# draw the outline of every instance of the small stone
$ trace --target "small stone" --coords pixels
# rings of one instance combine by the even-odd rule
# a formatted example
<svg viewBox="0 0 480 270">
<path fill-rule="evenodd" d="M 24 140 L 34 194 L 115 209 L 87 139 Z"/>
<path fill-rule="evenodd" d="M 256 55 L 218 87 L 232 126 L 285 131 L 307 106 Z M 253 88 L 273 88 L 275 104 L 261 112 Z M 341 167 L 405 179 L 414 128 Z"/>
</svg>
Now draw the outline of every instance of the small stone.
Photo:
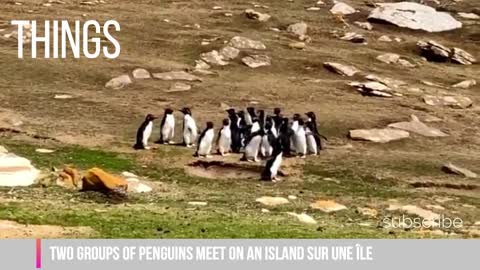
<svg viewBox="0 0 480 270">
<path fill-rule="evenodd" d="M 110 81 L 106 83 L 105 87 L 115 89 L 121 89 L 127 86 L 132 83 L 132 81 L 129 75 L 125 74 L 114 78 L 110 80 Z"/>
<path fill-rule="evenodd" d="M 295 35 L 299 37 L 301 36 L 305 36 L 307 33 L 308 29 L 308 25 L 304 22 L 300 22 L 298 23 L 292 24 L 287 27 L 287 32 L 288 32 Z"/>
<path fill-rule="evenodd" d="M 430 127 L 423 123 L 414 115 L 412 115 L 411 118 L 412 120 L 408 122 L 401 122 L 389 124 L 388 127 L 393 128 L 399 129 L 411 132 L 422 135 L 422 136 L 431 137 L 445 137 L 449 136 L 449 135 L 436 128 Z"/>
<path fill-rule="evenodd" d="M 302 50 L 306 48 L 306 44 L 303 42 L 292 42 L 294 43 L 290 43 L 288 46 L 293 49 L 297 49 Z"/>
<path fill-rule="evenodd" d="M 211 66 L 207 64 L 207 63 L 202 60 L 196 60 L 195 63 L 196 63 L 195 68 L 196 69 L 206 70 L 211 68 Z"/>
<path fill-rule="evenodd" d="M 376 209 L 368 208 L 358 207 L 357 209 L 359 213 L 360 213 L 365 216 L 374 217 L 376 217 L 378 215 L 378 211 Z"/>
<path fill-rule="evenodd" d="M 171 72 L 156 73 L 152 74 L 154 78 L 167 81 L 177 80 L 184 81 L 196 81 L 201 82 L 202 80 L 200 77 L 190 74 L 184 71 L 169 71 Z"/>
<path fill-rule="evenodd" d="M 191 85 L 179 82 L 175 82 L 177 83 L 172 84 L 168 91 L 164 91 L 167 92 L 182 92 L 191 90 Z"/>
<path fill-rule="evenodd" d="M 310 216 L 305 213 L 299 214 L 294 213 L 292 212 L 288 212 L 287 214 L 295 217 L 301 222 L 307 224 L 317 224 L 317 221 Z"/>
<path fill-rule="evenodd" d="M 385 35 L 383 35 L 377 39 L 379 40 L 377 41 L 386 42 L 392 42 L 392 40 L 389 36 Z"/>
<path fill-rule="evenodd" d="M 356 140 L 363 140 L 370 141 L 378 143 L 386 143 L 392 141 L 404 139 L 410 136 L 409 132 L 401 130 L 387 128 L 385 129 L 364 129 L 350 130 L 349 135 L 350 138 Z"/>
<path fill-rule="evenodd" d="M 252 9 L 248 9 L 244 11 L 247 18 L 261 22 L 263 22 L 268 21 L 271 17 L 271 16 L 265 13 L 261 13 L 256 11 Z"/>
<path fill-rule="evenodd" d="M 146 69 L 140 68 L 136 68 L 138 69 L 133 70 L 132 74 L 135 79 L 149 79 L 151 78 L 150 71 L 149 73 Z"/>
<path fill-rule="evenodd" d="M 241 59 L 243 63 L 251 68 L 257 68 L 265 66 L 269 66 L 271 65 L 271 61 L 269 57 L 266 55 L 250 55 L 252 56 L 248 56 Z"/>
<path fill-rule="evenodd" d="M 480 19 L 480 16 L 474 13 L 468 13 L 462 12 L 458 12 L 458 15 L 463 18 L 465 19 L 476 20 Z"/>
<path fill-rule="evenodd" d="M 425 207 L 429 209 L 436 210 L 444 210 L 446 209 L 442 206 L 438 205 L 426 205 Z"/>
<path fill-rule="evenodd" d="M 223 66 L 227 65 L 230 63 L 226 61 L 225 62 L 224 58 L 218 51 L 214 50 L 213 51 L 205 53 L 202 53 L 200 56 L 202 60 L 212 65 Z"/>
<path fill-rule="evenodd" d="M 440 96 L 424 95 L 423 98 L 424 102 L 429 105 L 434 106 L 448 106 L 454 108 L 463 109 L 471 107 L 473 105 L 473 101 L 470 98 L 462 96 Z"/>
<path fill-rule="evenodd" d="M 457 88 L 461 88 L 465 89 L 475 86 L 477 84 L 476 80 L 472 79 L 470 80 L 466 80 L 458 83 L 452 86 L 452 87 Z"/>
<path fill-rule="evenodd" d="M 230 60 L 234 59 L 239 55 L 240 51 L 239 49 L 229 46 L 225 46 L 227 47 L 222 48 L 219 53 L 225 60 Z"/>
<path fill-rule="evenodd" d="M 287 204 L 289 203 L 288 199 L 280 197 L 274 197 L 262 196 L 264 197 L 257 198 L 256 201 L 264 205 L 271 206 L 276 206 L 280 205 Z"/>
<path fill-rule="evenodd" d="M 357 21 L 355 22 L 354 23 L 354 24 L 363 29 L 370 31 L 373 29 L 373 25 L 372 27 L 371 23 L 367 22 L 361 22 Z"/>
<path fill-rule="evenodd" d="M 266 46 L 261 42 L 250 39 L 243 37 L 238 36 L 234 37 L 230 40 L 229 45 L 238 49 L 246 49 L 265 50 Z"/>
<path fill-rule="evenodd" d="M 297 196 L 293 195 L 289 195 L 288 198 L 290 200 L 296 200 L 297 198 Z"/>
<path fill-rule="evenodd" d="M 320 210 L 327 213 L 339 211 L 347 209 L 347 207 L 332 200 L 319 200 L 309 205 L 311 208 Z"/>
<path fill-rule="evenodd" d="M 319 11 L 322 9 L 318 7 L 309 7 L 305 9 L 308 11 Z"/>
<path fill-rule="evenodd" d="M 73 97 L 73 96 L 65 94 L 56 94 L 54 97 L 54 99 L 72 99 Z"/>
<path fill-rule="evenodd" d="M 353 76 L 359 72 L 360 72 L 356 67 L 352 66 L 345 65 L 337 63 L 331 62 L 326 62 L 322 65 L 324 65 L 324 67 L 330 71 L 334 72 L 343 76 L 349 76 L 349 77 Z"/>
<path fill-rule="evenodd" d="M 207 202 L 193 201 L 189 202 L 188 201 L 188 205 L 197 206 L 207 206 L 208 204 Z"/>
<path fill-rule="evenodd" d="M 55 152 L 55 150 L 47 149 L 40 148 L 35 150 L 37 153 L 47 154 Z"/>
<path fill-rule="evenodd" d="M 262 213 L 270 213 L 270 210 L 263 208 L 261 210 Z"/>
<path fill-rule="evenodd" d="M 342 2 L 336 2 L 336 3 L 330 10 L 330 11 L 332 14 L 341 15 L 347 15 L 355 13 L 356 11 L 354 8 Z"/>
<path fill-rule="evenodd" d="M 478 176 L 477 174 L 467 169 L 462 168 L 455 165 L 451 163 L 446 163 L 448 164 L 443 165 L 442 170 L 448 173 L 457 174 L 457 175 L 461 175 L 467 178 L 477 178 Z"/>
<path fill-rule="evenodd" d="M 366 42 L 366 38 L 361 34 L 360 34 L 353 32 L 349 32 L 344 35 L 345 36 L 340 37 L 341 40 L 352 41 L 350 42 L 357 43 L 364 43 Z"/>
</svg>

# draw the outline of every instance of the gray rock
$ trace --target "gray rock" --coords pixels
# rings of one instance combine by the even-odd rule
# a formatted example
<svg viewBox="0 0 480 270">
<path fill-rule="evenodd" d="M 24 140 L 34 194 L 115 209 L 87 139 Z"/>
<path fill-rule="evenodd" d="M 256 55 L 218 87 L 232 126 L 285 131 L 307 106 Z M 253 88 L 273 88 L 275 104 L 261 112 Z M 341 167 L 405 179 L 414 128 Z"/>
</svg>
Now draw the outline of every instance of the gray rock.
<svg viewBox="0 0 480 270">
<path fill-rule="evenodd" d="M 423 98 L 424 102 L 429 105 L 434 106 L 448 106 L 454 108 L 464 109 L 472 106 L 473 102 L 470 98 L 462 96 L 442 96 L 424 95 Z"/>
<path fill-rule="evenodd" d="M 293 49 L 295 49 L 302 50 L 306 48 L 306 44 L 303 42 L 293 42 L 288 45 L 288 46 Z"/>
<path fill-rule="evenodd" d="M 372 74 L 370 74 L 365 77 L 367 80 L 374 81 L 381 83 L 389 87 L 394 88 L 399 88 L 399 87 L 407 85 L 408 84 L 403 81 L 394 79 L 386 77 L 382 77 Z"/>
<path fill-rule="evenodd" d="M 237 36 L 235 37 L 234 37 L 230 40 L 229 45 L 235 48 L 240 49 L 249 49 L 260 50 L 264 50 L 267 48 L 266 47 L 262 42 L 253 40 L 248 38 Z"/>
<path fill-rule="evenodd" d="M 138 69 L 133 70 L 132 74 L 135 79 L 149 79 L 151 78 L 150 71 L 149 73 L 146 69 L 140 68 L 136 68 Z"/>
<path fill-rule="evenodd" d="M 361 22 L 358 21 L 354 22 L 354 24 L 361 28 L 366 30 L 371 31 L 373 28 L 372 24 L 368 22 Z"/>
<path fill-rule="evenodd" d="M 230 63 L 226 61 L 225 61 L 223 56 L 216 50 L 211 51 L 206 53 L 202 53 L 200 56 L 201 59 L 207 63 L 212 65 L 223 66 L 227 65 Z"/>
<path fill-rule="evenodd" d="M 480 16 L 474 13 L 468 13 L 462 12 L 458 12 L 458 15 L 463 18 L 466 19 L 472 20 L 476 20 L 480 19 Z"/>
<path fill-rule="evenodd" d="M 356 11 L 354 8 L 345 3 L 341 2 L 336 2 L 336 3 L 330 10 L 331 13 L 337 15 L 349 15 L 355 13 Z"/>
<path fill-rule="evenodd" d="M 108 88 L 117 89 L 121 89 L 127 86 L 132 83 L 132 81 L 129 75 L 125 74 L 111 79 L 110 81 L 106 83 L 105 87 Z"/>
<path fill-rule="evenodd" d="M 376 59 L 380 61 L 389 64 L 397 64 L 405 67 L 412 68 L 416 66 L 407 60 L 401 56 L 397 54 L 391 53 L 385 53 L 387 54 L 379 55 Z"/>
<path fill-rule="evenodd" d="M 470 65 L 477 62 L 477 60 L 469 53 L 459 48 L 455 48 L 455 46 L 452 50 L 452 61 L 456 62 L 460 64 L 466 65 Z"/>
<path fill-rule="evenodd" d="M 300 22 L 298 23 L 292 24 L 287 27 L 287 32 L 291 33 L 299 37 L 307 35 L 308 27 L 308 25 L 304 22 Z"/>
<path fill-rule="evenodd" d="M 446 163 L 448 164 L 443 165 L 442 170 L 448 173 L 456 174 L 461 175 L 468 178 L 477 178 L 478 176 L 477 174 L 467 169 L 462 168 L 455 165 L 451 163 Z"/>
<path fill-rule="evenodd" d="M 172 72 L 154 73 L 153 76 L 154 78 L 167 81 L 177 80 L 182 81 L 197 81 L 201 82 L 203 80 L 199 77 L 191 74 L 184 71 L 170 71 Z"/>
<path fill-rule="evenodd" d="M 269 66 L 271 65 L 271 61 L 269 57 L 266 55 L 252 55 L 250 56 L 249 56 L 242 58 L 242 62 L 248 66 L 252 68 L 256 68 L 265 66 Z"/>
<path fill-rule="evenodd" d="M 409 132 L 396 129 L 386 128 L 384 129 L 368 129 L 370 130 L 364 129 L 352 130 L 348 133 L 350 138 L 356 140 L 363 140 L 370 141 L 378 143 L 386 143 L 392 141 L 404 139 L 410 136 Z"/>
<path fill-rule="evenodd" d="M 392 42 L 392 40 L 389 36 L 385 35 L 383 35 L 377 39 L 379 40 L 377 41 L 386 42 Z"/>
<path fill-rule="evenodd" d="M 331 71 L 341 75 L 344 76 L 349 76 L 349 77 L 353 76 L 359 72 L 360 72 L 358 69 L 353 66 L 342 65 L 342 64 L 331 62 L 326 62 L 323 64 L 325 68 Z"/>
<path fill-rule="evenodd" d="M 358 91 L 364 95 L 370 96 L 387 97 L 393 97 L 393 94 L 391 93 L 391 89 L 387 86 L 381 83 L 375 81 L 372 81 L 368 82 L 352 82 L 348 84 L 351 86 L 356 87 Z"/>
<path fill-rule="evenodd" d="M 262 13 L 256 11 L 252 9 L 248 9 L 244 11 L 247 18 L 258 21 L 263 22 L 267 21 L 272 17 L 268 14 Z"/>
<path fill-rule="evenodd" d="M 353 32 L 347 32 L 349 33 L 345 33 L 345 35 L 339 38 L 342 40 L 350 41 L 354 43 L 365 43 L 366 41 L 366 37 L 365 39 L 364 35 Z"/>
<path fill-rule="evenodd" d="M 430 127 L 423 123 L 414 115 L 411 116 L 411 121 L 407 122 L 401 122 L 389 124 L 388 127 L 393 128 L 399 129 L 407 131 L 428 137 L 445 137 L 449 136 L 449 135 L 436 128 Z"/>
<path fill-rule="evenodd" d="M 452 87 L 456 88 L 460 88 L 467 89 L 476 85 L 477 84 L 476 80 L 472 79 L 470 80 L 466 80 L 453 85 Z"/>
<path fill-rule="evenodd" d="M 8 151 L 4 146 L 0 145 L 0 154 L 8 153 Z"/>
<path fill-rule="evenodd" d="M 435 61 L 439 61 L 444 62 L 450 60 L 457 63 L 465 65 L 471 65 L 477 61 L 471 54 L 461 49 L 457 48 L 453 48 L 451 49 L 439 43 L 432 40 L 427 41 L 421 41 L 417 42 L 417 46 L 421 49 L 422 55 L 428 59 L 426 60 Z"/>
<path fill-rule="evenodd" d="M 206 61 L 200 60 L 196 60 L 195 63 L 195 69 L 198 70 L 206 70 L 211 68 L 212 67 L 205 62 Z"/>
<path fill-rule="evenodd" d="M 219 53 L 225 60 L 230 60 L 235 59 L 239 54 L 240 52 L 241 51 L 236 48 L 229 46 L 225 46 L 227 47 L 222 48 Z"/>
<path fill-rule="evenodd" d="M 179 82 L 175 82 L 177 83 L 172 84 L 170 88 L 164 92 L 182 92 L 191 90 L 191 85 Z"/>
<path fill-rule="evenodd" d="M 429 32 L 439 32 L 457 29 L 462 27 L 462 23 L 458 21 L 449 14 L 445 12 L 437 12 L 434 8 L 416 3 L 410 2 L 400 2 L 396 3 L 378 3 L 378 7 L 371 12 L 368 18 L 371 19 L 385 21 L 398 26 L 416 30 L 423 30 Z"/>
</svg>

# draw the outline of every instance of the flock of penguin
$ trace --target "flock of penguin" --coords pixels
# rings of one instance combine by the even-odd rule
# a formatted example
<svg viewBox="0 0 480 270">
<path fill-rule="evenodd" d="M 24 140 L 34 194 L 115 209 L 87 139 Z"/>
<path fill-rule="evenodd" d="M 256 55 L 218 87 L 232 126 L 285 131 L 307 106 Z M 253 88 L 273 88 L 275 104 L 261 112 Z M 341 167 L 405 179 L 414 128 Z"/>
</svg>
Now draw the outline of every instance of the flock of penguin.
<svg viewBox="0 0 480 270">
<path fill-rule="evenodd" d="M 231 152 L 236 153 L 243 153 L 242 161 L 260 162 L 259 156 L 268 160 L 262 173 L 262 180 L 269 181 L 278 181 L 277 174 L 283 158 L 295 156 L 304 158 L 308 155 L 317 155 L 322 148 L 322 139 L 327 139 L 319 133 L 314 112 L 306 113 L 306 120 L 298 113 L 293 115 L 292 122 L 281 114 L 281 108 L 275 108 L 272 115 L 267 115 L 264 110 L 257 110 L 253 107 L 248 107 L 245 111 L 237 111 L 233 108 L 226 110 L 228 117 L 223 120 L 222 127 L 218 133 L 216 144 L 218 153 L 223 156 Z M 186 107 L 180 110 L 183 114 L 183 145 L 190 148 L 196 146 L 195 157 L 210 157 L 215 144 L 215 132 L 213 122 L 207 122 L 204 131 L 198 136 L 197 126 L 190 109 Z M 154 143 L 163 144 L 172 144 L 175 132 L 175 122 L 174 111 L 168 107 L 165 111 L 160 127 L 160 138 Z M 135 150 L 149 149 L 148 143 L 153 130 L 153 121 L 158 118 L 151 114 L 148 114 L 138 130 L 134 147 Z"/>
</svg>

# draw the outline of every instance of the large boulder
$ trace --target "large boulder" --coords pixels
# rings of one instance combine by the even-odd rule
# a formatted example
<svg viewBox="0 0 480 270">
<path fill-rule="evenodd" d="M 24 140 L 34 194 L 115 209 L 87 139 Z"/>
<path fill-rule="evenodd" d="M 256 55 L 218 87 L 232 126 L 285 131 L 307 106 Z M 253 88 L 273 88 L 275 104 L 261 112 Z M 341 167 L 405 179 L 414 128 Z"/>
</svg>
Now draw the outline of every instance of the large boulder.
<svg viewBox="0 0 480 270">
<path fill-rule="evenodd" d="M 369 16 L 369 20 L 378 20 L 387 22 L 398 26 L 416 30 L 423 30 L 429 32 L 439 32 L 457 29 L 462 27 L 462 23 L 458 21 L 448 13 L 444 12 L 437 12 L 434 8 L 421 4 L 410 2 L 400 2 L 396 3 L 378 3 L 378 7 L 373 10 L 372 11 Z"/>
<path fill-rule="evenodd" d="M 31 163 L 28 159 L 18 156 L 12 153 L 7 152 L 3 153 L 0 152 L 0 186 L 14 187 L 15 186 L 28 186 L 34 184 L 35 180 L 36 180 L 40 173 Z"/>
<path fill-rule="evenodd" d="M 383 129 L 368 129 L 370 130 L 362 129 L 352 130 L 348 133 L 350 138 L 356 140 L 363 140 L 370 141 L 378 143 L 386 143 L 392 141 L 404 139 L 409 137 L 409 132 L 401 130 L 389 128 Z"/>
<path fill-rule="evenodd" d="M 423 136 L 430 137 L 447 137 L 448 135 L 440 130 L 432 127 L 427 126 L 427 125 L 422 122 L 414 115 L 411 116 L 411 121 L 407 122 L 403 122 L 393 123 L 387 126 L 389 127 L 399 129 L 415 133 Z"/>
</svg>

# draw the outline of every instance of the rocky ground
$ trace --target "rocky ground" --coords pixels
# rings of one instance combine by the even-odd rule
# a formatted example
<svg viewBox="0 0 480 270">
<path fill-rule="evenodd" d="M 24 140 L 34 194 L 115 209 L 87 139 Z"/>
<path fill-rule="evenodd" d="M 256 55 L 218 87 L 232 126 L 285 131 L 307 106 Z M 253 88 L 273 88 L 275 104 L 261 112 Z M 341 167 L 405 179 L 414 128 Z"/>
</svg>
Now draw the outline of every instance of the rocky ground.
<svg viewBox="0 0 480 270">
<path fill-rule="evenodd" d="M 334 5 L 330 0 L 320 4 L 313 0 L 266 1 L 256 4 L 246 1 L 123 1 L 76 1 L 20 0 L 1 5 L 0 28 L 0 132 L 1 144 L 11 152 L 27 158 L 45 174 L 54 166 L 58 168 L 70 163 L 82 171 L 95 166 L 118 175 L 125 171 L 140 175 L 142 182 L 154 188 L 150 193 L 129 195 L 128 199 L 119 200 L 91 192 L 82 193 L 42 183 L 25 188 L 0 188 L 0 219 L 31 225 L 31 230 L 17 231 L 4 237 L 34 236 L 35 225 L 67 226 L 64 231 L 54 228 L 55 236 L 106 237 L 303 237 L 309 238 L 362 237 L 384 238 L 391 237 L 478 237 L 480 195 L 477 174 L 480 161 L 479 117 L 479 67 L 475 60 L 480 58 L 479 5 L 476 0 L 422 2 L 449 13 L 463 25 L 451 31 L 431 33 L 377 22 L 365 23 L 374 6 L 372 2 L 356 0 L 343 1 L 357 11 L 348 15 L 333 15 L 330 10 Z M 260 167 L 237 162 L 240 157 L 232 156 L 213 164 L 195 163 L 190 150 L 175 146 L 159 146 L 151 151 L 135 152 L 131 148 L 137 127 L 147 113 L 161 114 L 166 107 L 191 107 L 197 122 L 213 121 L 219 126 L 227 107 L 243 108 L 251 105 L 268 109 L 282 107 L 286 115 L 316 111 L 321 132 L 329 138 L 328 147 L 319 157 L 286 160 L 284 181 L 276 184 L 260 183 L 255 177 Z M 121 56 L 116 60 L 95 59 L 17 59 L 16 41 L 7 22 L 18 19 L 118 20 L 122 27 L 118 37 L 122 48 Z M 383 227 L 382 219 L 403 214 L 428 218 L 440 215 L 463 218 L 465 227 L 457 230 L 396 230 Z M 0 226 L 18 226 L 5 220 Z M 337 7 L 343 12 L 353 12 L 349 8 Z M 36 149 L 53 149 L 50 154 Z"/>
</svg>

